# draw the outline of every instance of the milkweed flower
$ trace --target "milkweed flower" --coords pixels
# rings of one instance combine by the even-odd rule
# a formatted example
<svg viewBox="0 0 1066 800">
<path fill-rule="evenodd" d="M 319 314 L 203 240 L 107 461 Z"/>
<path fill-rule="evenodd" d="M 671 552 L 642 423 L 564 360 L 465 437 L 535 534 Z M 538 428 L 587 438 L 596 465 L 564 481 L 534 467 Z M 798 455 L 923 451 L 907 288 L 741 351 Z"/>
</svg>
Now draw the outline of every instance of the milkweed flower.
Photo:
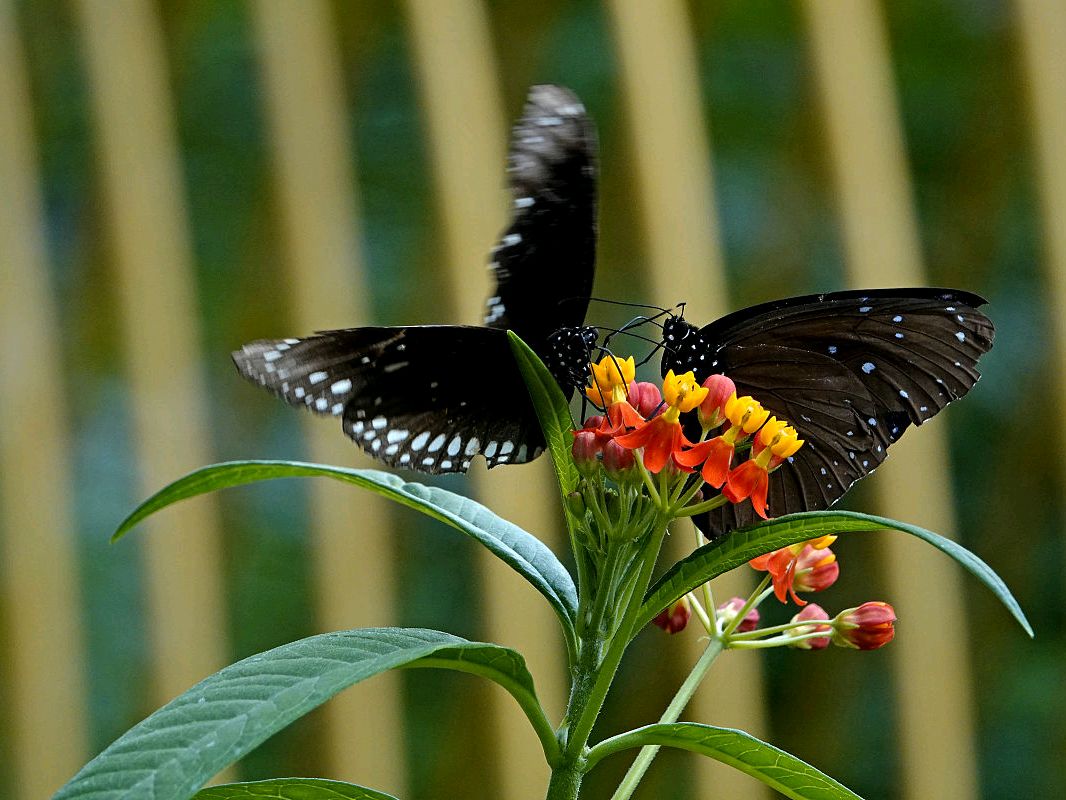
<svg viewBox="0 0 1066 800">
<path fill-rule="evenodd" d="M 734 621 L 747 602 L 743 599 L 737 596 L 717 606 L 717 615 L 726 628 Z M 747 612 L 742 620 L 733 631 L 737 633 L 750 632 L 756 628 L 760 620 L 759 611 L 753 607 Z"/>
<path fill-rule="evenodd" d="M 835 583 L 839 576 L 840 567 L 835 555 L 829 548 L 817 549 L 807 543 L 796 560 L 792 585 L 793 590 L 797 592 L 812 592 L 825 590 Z"/>
<path fill-rule="evenodd" d="M 878 601 L 869 601 L 855 608 L 851 608 L 841 612 L 832 620 L 833 632 L 832 640 L 835 645 L 863 650 L 872 650 L 882 647 L 894 638 L 894 624 L 897 618 L 891 605 Z"/>
<path fill-rule="evenodd" d="M 636 368 L 633 356 L 624 359 L 608 354 L 598 363 L 590 363 L 592 375 L 589 386 L 585 388 L 586 397 L 599 408 L 604 409 L 615 403 L 626 399 L 628 388 L 634 380 Z"/>
<path fill-rule="evenodd" d="M 724 494 L 732 503 L 738 503 L 750 497 L 753 508 L 760 517 L 767 519 L 767 495 L 769 483 L 768 474 L 787 458 L 792 456 L 805 443 L 798 436 L 794 428 L 788 425 L 786 421 L 771 417 L 765 423 L 753 443 L 751 458 L 728 473 Z"/>
<path fill-rule="evenodd" d="M 826 584 L 829 572 L 826 568 L 828 564 L 836 564 L 834 555 L 828 548 L 836 539 L 836 535 L 827 535 L 817 539 L 790 545 L 750 560 L 749 565 L 754 569 L 770 573 L 775 596 L 782 602 L 787 602 L 789 595 L 797 605 L 804 606 L 807 602 L 798 597 L 796 590 L 815 591 L 804 587 L 813 583 L 823 584 L 820 588 L 825 588 L 836 580 L 836 575 Z M 811 577 L 819 567 L 823 570 L 816 579 Z M 797 586 L 797 570 L 803 573 Z"/>
<path fill-rule="evenodd" d="M 683 434 L 679 414 L 694 410 L 703 400 L 709 391 L 696 383 L 694 373 L 690 371 L 678 377 L 671 369 L 664 379 L 662 397 L 667 406 L 663 413 L 645 422 L 630 433 L 615 437 L 615 441 L 623 447 L 633 450 L 643 448 L 643 464 L 650 473 L 659 473 L 669 462 L 685 473 L 692 471 L 678 462 L 676 457 L 685 448 L 693 446 Z"/>
<path fill-rule="evenodd" d="M 798 637 L 823 631 L 828 635 L 821 637 L 799 639 L 789 642 L 787 646 L 800 649 L 815 650 L 824 649 L 830 645 L 833 628 L 831 624 L 811 624 L 802 626 L 792 629 L 789 633 L 789 637 Z M 821 606 L 813 603 L 807 605 L 798 613 L 792 617 L 791 622 L 796 623 L 800 622 L 813 621 L 817 622 L 824 621 L 828 623 L 829 615 Z"/>
<path fill-rule="evenodd" d="M 653 620 L 654 624 L 670 634 L 676 634 L 685 628 L 692 615 L 691 605 L 687 595 L 685 595 L 658 614 Z"/>
<path fill-rule="evenodd" d="M 726 483 L 737 443 L 759 429 L 769 416 L 769 412 L 750 396 L 736 397 L 735 386 L 720 407 L 723 420 L 731 423 L 731 427 L 719 436 L 696 445 L 679 456 L 679 464 L 692 467 L 702 463 L 701 476 L 705 482 L 716 488 L 721 488 Z M 721 381 L 712 382 L 709 378 L 704 384 L 710 397 L 711 391 L 721 392 L 728 387 Z M 722 378 L 732 384 L 730 380 L 721 376 L 712 376 L 712 378 Z"/>
</svg>

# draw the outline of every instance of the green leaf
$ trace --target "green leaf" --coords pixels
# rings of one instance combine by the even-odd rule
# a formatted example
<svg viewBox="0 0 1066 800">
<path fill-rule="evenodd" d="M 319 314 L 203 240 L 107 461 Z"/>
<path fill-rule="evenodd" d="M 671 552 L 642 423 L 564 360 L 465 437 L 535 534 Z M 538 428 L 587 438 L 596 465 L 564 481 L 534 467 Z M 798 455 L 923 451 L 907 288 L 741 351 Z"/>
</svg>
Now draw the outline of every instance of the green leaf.
<svg viewBox="0 0 1066 800">
<path fill-rule="evenodd" d="M 531 720 L 550 760 L 557 756 L 557 742 L 537 700 L 531 677 L 520 654 L 502 646 L 468 641 L 444 632 L 420 629 L 381 628 L 316 635 L 239 661 L 202 681 L 125 733 L 93 760 L 55 795 L 55 800 L 131 800 L 148 797 L 154 800 L 185 800 L 214 775 L 272 735 L 349 686 L 392 668 L 440 667 L 489 677 L 512 694 Z"/>
<path fill-rule="evenodd" d="M 958 543 L 920 527 L 890 519 L 849 511 L 815 511 L 787 515 L 732 532 L 718 541 L 705 545 L 671 567 L 647 593 L 635 631 L 639 630 L 670 604 L 691 590 L 755 557 L 788 545 L 830 534 L 841 534 L 885 530 L 893 530 L 907 533 L 925 541 L 954 559 L 990 589 L 1029 635 L 1034 636 L 1033 631 L 1020 606 L 1000 577 L 983 561 Z"/>
<path fill-rule="evenodd" d="M 444 489 L 406 481 L 396 475 L 376 470 L 355 469 L 291 461 L 254 460 L 222 463 L 201 468 L 168 485 L 138 506 L 121 524 L 111 539 L 115 541 L 146 517 L 173 503 L 216 490 L 276 478 L 319 476 L 327 477 L 368 489 L 443 522 L 476 540 L 518 572 L 546 597 L 562 622 L 565 635 L 573 640 L 573 621 L 576 616 L 577 592 L 570 574 L 550 549 L 536 537 L 475 501 Z"/>
<path fill-rule="evenodd" d="M 536 353 L 515 334 L 508 330 L 513 352 L 537 413 L 555 469 L 563 498 L 575 490 L 580 477 L 571 457 L 573 423 L 567 399 L 551 374 Z"/>
<path fill-rule="evenodd" d="M 353 784 L 333 780 L 306 778 L 281 778 L 252 782 L 220 785 L 201 790 L 194 796 L 193 800 L 256 800 L 263 797 L 269 800 L 397 800 L 394 796 Z"/>
<path fill-rule="evenodd" d="M 855 799 L 859 796 L 828 776 L 794 756 L 742 731 L 695 723 L 651 724 L 599 743 L 589 754 L 590 767 L 604 757 L 623 749 L 648 745 L 680 748 L 711 757 L 748 774 L 788 797 L 797 800 L 835 800 L 839 798 Z"/>
</svg>

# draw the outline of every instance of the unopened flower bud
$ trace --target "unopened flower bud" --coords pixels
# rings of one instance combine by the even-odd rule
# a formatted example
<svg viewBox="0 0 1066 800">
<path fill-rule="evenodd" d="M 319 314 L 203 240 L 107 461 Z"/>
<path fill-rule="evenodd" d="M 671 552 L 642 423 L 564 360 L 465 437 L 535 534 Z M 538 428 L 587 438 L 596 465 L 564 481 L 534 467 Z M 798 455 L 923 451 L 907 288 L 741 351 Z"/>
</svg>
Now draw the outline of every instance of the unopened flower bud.
<svg viewBox="0 0 1066 800">
<path fill-rule="evenodd" d="M 597 430 L 603 426 L 607 421 L 606 417 L 599 415 L 595 415 L 586 419 L 583 425 L 583 430 Z"/>
<path fill-rule="evenodd" d="M 735 393 L 736 389 L 734 382 L 726 376 L 718 374 L 709 376 L 701 385 L 708 389 L 708 393 L 698 409 L 699 420 L 704 429 L 709 430 L 719 427 L 726 420 L 724 408 L 726 402 Z"/>
<path fill-rule="evenodd" d="M 800 639 L 789 644 L 790 647 L 801 649 L 818 650 L 828 647 L 831 641 L 830 636 L 833 630 L 831 624 L 812 624 L 792 629 L 790 634 L 796 637 L 818 632 L 825 632 L 827 636 L 804 639 Z M 818 621 L 829 621 L 829 616 L 823 608 L 816 604 L 810 603 L 804 607 L 801 611 L 792 617 L 791 622 Z"/>
<path fill-rule="evenodd" d="M 599 459 L 602 448 L 596 433 L 590 430 L 581 430 L 574 433 L 574 442 L 572 448 L 572 456 L 579 472 L 583 476 L 588 477 L 594 474 L 599 466 Z"/>
<path fill-rule="evenodd" d="M 894 638 L 894 623 L 897 617 L 891 605 L 878 601 L 869 601 L 856 608 L 847 609 L 839 613 L 833 620 L 833 643 L 839 646 L 865 650 L 879 649 Z"/>
<path fill-rule="evenodd" d="M 580 519 L 584 517 L 586 512 L 587 508 L 583 495 L 577 491 L 573 491 L 567 495 L 564 502 L 568 510 L 576 517 Z"/>
<path fill-rule="evenodd" d="M 649 382 L 633 382 L 629 388 L 629 403 L 634 408 L 646 419 L 650 419 L 662 405 L 662 396 L 658 386 Z"/>
<path fill-rule="evenodd" d="M 653 623 L 672 635 L 684 629 L 693 613 L 687 595 L 676 601 L 654 618 Z"/>
<path fill-rule="evenodd" d="M 740 612 L 746 602 L 742 597 L 734 597 L 717 607 L 717 615 L 723 622 L 725 627 L 729 626 Z M 744 633 L 754 630 L 758 625 L 760 618 L 757 608 L 751 608 L 733 632 Z"/>
<path fill-rule="evenodd" d="M 640 475 L 635 468 L 635 459 L 632 451 L 623 447 L 612 439 L 607 442 L 602 451 L 603 464 L 608 476 L 617 482 L 622 483 L 631 479 L 640 480 Z"/>
</svg>

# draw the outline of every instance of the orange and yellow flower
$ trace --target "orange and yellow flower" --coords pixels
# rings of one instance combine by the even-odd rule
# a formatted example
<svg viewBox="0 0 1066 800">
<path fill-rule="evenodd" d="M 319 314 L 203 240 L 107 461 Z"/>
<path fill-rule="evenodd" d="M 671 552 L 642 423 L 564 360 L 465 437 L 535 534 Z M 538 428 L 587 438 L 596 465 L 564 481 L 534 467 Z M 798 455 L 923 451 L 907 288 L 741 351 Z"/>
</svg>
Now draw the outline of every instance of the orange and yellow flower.
<svg viewBox="0 0 1066 800">
<path fill-rule="evenodd" d="M 633 432 L 614 437 L 616 442 L 627 449 L 643 449 L 643 464 L 650 473 L 658 473 L 669 463 L 683 472 L 692 472 L 689 468 L 679 462 L 676 457 L 685 449 L 693 446 L 684 435 L 680 422 L 680 414 L 694 409 L 702 402 L 709 390 L 696 384 L 694 373 L 690 371 L 678 377 L 671 369 L 664 379 L 662 397 L 667 407 L 663 413 L 641 424 Z"/>
<path fill-rule="evenodd" d="M 751 567 L 760 571 L 766 571 L 770 574 L 775 595 L 782 602 L 787 602 L 789 595 L 797 605 L 803 606 L 807 603 L 796 595 L 796 590 L 804 590 L 810 578 L 812 570 L 835 563 L 835 555 L 828 549 L 837 537 L 833 535 L 827 535 L 817 539 L 790 545 L 748 561 Z M 825 588 L 837 579 L 834 575 L 832 580 L 820 587 Z M 800 583 L 797 587 L 797 570 L 801 573 Z"/>
</svg>

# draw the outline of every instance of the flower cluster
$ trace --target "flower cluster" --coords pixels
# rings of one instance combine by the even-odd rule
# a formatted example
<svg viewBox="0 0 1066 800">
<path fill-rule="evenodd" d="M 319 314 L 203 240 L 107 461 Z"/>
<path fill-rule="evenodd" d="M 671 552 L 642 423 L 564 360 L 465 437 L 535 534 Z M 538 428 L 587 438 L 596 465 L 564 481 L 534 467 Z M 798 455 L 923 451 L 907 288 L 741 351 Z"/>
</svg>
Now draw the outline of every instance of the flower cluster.
<svg viewBox="0 0 1066 800">
<path fill-rule="evenodd" d="M 835 583 L 839 575 L 839 564 L 830 547 L 837 537 L 831 535 L 785 547 L 751 560 L 750 567 L 766 573 L 762 583 L 747 601 L 737 596 L 717 607 L 714 619 L 707 617 L 695 596 L 691 592 L 654 619 L 655 624 L 673 634 L 683 629 L 695 611 L 709 632 L 726 640 L 727 646 L 737 648 L 761 648 L 783 645 L 799 649 L 820 650 L 832 645 L 863 650 L 878 649 L 892 640 L 894 635 L 895 612 L 889 604 L 875 600 L 843 611 L 832 617 L 820 606 L 802 599 L 798 594 L 825 590 Z M 784 604 L 790 600 L 802 608 L 788 623 L 759 629 L 758 605 L 773 593 Z"/>
<path fill-rule="evenodd" d="M 755 512 L 768 519 L 767 494 L 770 474 L 805 443 L 788 423 L 773 416 L 751 396 L 737 396 L 735 384 L 725 375 L 713 375 L 699 385 L 692 371 L 679 375 L 668 371 L 660 389 L 651 383 L 636 382 L 634 358 L 621 359 L 610 355 L 592 366 L 592 378 L 585 395 L 606 414 L 589 418 L 575 436 L 573 455 L 579 470 L 588 478 L 603 465 L 613 480 L 624 480 L 633 469 L 641 471 L 646 482 L 651 475 L 663 476 L 660 487 L 676 478 L 684 480 L 698 469 L 701 480 L 685 499 L 694 498 L 702 483 L 721 491 L 723 499 L 736 504 L 750 499 Z M 702 434 L 698 442 L 690 441 L 685 433 L 681 415 L 695 412 Z M 750 441 L 750 457 L 734 467 L 738 447 Z M 639 462 L 622 456 L 620 450 L 638 452 Z"/>
<path fill-rule="evenodd" d="M 605 522 L 605 529 L 626 531 L 629 537 L 638 537 L 644 526 L 630 523 L 644 494 L 665 517 L 687 516 L 725 504 L 750 501 L 756 514 L 768 519 L 769 476 L 805 444 L 788 421 L 775 417 L 752 396 L 738 396 L 734 382 L 724 375 L 712 375 L 700 385 L 691 371 L 680 375 L 668 371 L 661 386 L 637 381 L 635 359 L 610 356 L 591 366 L 592 376 L 584 394 L 604 413 L 587 419 L 582 429 L 575 432 L 572 453 L 583 480 L 576 507 Z M 761 584 L 747 600 L 736 596 L 716 607 L 706 586 L 703 604 L 692 591 L 656 616 L 654 623 L 671 634 L 681 631 L 695 615 L 709 633 L 735 648 L 786 646 L 817 651 L 832 644 L 859 649 L 877 649 L 893 639 L 895 615 L 888 603 L 869 602 L 831 617 L 820 605 L 809 603 L 799 595 L 826 590 L 836 582 L 841 568 L 831 547 L 837 537 L 830 535 L 790 545 L 750 560 L 750 567 L 765 574 Z M 788 623 L 760 628 L 759 604 L 771 595 L 801 607 Z M 607 544 L 601 538 L 597 549 L 603 551 Z"/>
</svg>

